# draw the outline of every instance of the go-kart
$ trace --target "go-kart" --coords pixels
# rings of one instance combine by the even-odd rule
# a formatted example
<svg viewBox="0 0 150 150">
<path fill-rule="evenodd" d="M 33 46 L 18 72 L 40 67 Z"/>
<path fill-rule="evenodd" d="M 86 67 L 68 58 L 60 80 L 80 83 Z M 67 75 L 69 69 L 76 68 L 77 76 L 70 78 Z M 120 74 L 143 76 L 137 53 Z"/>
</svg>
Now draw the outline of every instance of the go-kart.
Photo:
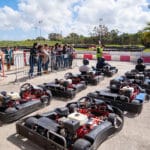
<svg viewBox="0 0 150 150">
<path fill-rule="evenodd" d="M 131 71 L 127 71 L 125 74 L 125 76 L 129 79 L 136 79 L 143 80 L 147 77 L 148 78 L 150 78 L 150 69 L 147 69 L 143 72 L 139 72 L 138 70 L 132 69 Z"/>
<path fill-rule="evenodd" d="M 20 94 L 16 92 L 6 92 L 4 91 L 0 93 L 0 121 L 3 123 L 9 123 L 14 121 L 36 110 L 40 109 L 40 108 L 50 104 L 51 98 L 52 96 L 50 91 L 46 90 L 36 86 L 32 86 L 31 84 L 27 83 L 23 84 L 20 89 Z"/>
<path fill-rule="evenodd" d="M 39 86 L 49 90 L 51 91 L 53 96 L 60 97 L 69 98 L 73 98 L 76 94 L 78 92 L 86 88 L 87 87 L 85 83 L 86 82 L 82 82 L 75 84 L 72 83 L 72 80 L 60 79 L 61 80 L 55 79 L 55 81 L 53 82 L 47 83 L 43 83 L 45 84 L 39 85 Z"/>
<path fill-rule="evenodd" d="M 97 69 L 95 67 L 91 67 L 94 69 L 92 70 L 95 70 L 97 75 L 102 74 L 103 72 L 104 76 L 111 77 L 118 72 L 118 69 L 116 67 L 109 65 L 111 64 L 106 64 L 103 68 Z"/>
<path fill-rule="evenodd" d="M 119 108 L 123 111 L 125 111 L 136 114 L 140 114 L 141 113 L 144 101 L 148 100 L 147 94 L 143 92 L 139 86 L 137 85 L 132 84 L 130 85 L 125 85 L 121 87 L 118 93 L 112 93 L 108 90 L 98 91 L 92 92 L 94 93 L 89 93 L 88 96 L 93 97 L 98 99 L 103 100 L 109 103 L 114 106 L 118 107 Z"/>
<path fill-rule="evenodd" d="M 137 74 L 134 79 L 130 79 L 125 76 L 121 76 L 111 80 L 110 83 L 110 91 L 113 92 L 119 92 L 120 88 L 124 85 L 135 84 L 140 85 L 138 86 L 142 88 L 141 89 L 149 95 L 150 95 L 150 80 L 147 76 L 145 79 L 143 74 Z"/>
<path fill-rule="evenodd" d="M 66 80 L 71 80 L 72 87 L 73 86 L 76 90 L 76 92 L 79 92 L 87 88 L 87 83 L 79 78 L 78 76 L 74 75 L 71 73 L 66 73 L 64 77 L 65 77 Z"/>
<path fill-rule="evenodd" d="M 116 107 L 109 105 L 103 101 L 87 97 L 83 97 L 76 102 L 73 102 L 66 105 L 67 107 L 57 108 L 53 111 L 42 114 L 29 117 L 17 122 L 16 127 L 17 133 L 27 138 L 38 145 L 48 150 L 55 150 L 53 149 L 62 150 L 96 150 L 100 144 L 110 136 L 117 132 L 119 132 L 122 128 L 124 123 L 124 119 L 122 111 Z"/>
<path fill-rule="evenodd" d="M 97 85 L 100 81 L 104 80 L 104 78 L 103 74 L 98 74 L 100 75 L 96 74 L 96 72 L 92 70 L 93 71 L 91 71 L 87 73 L 76 74 L 72 74 L 71 72 L 66 73 L 65 76 L 66 79 L 71 79 L 74 81 L 72 82 L 81 81 L 79 82 L 84 81 L 87 83 L 85 84 Z"/>
</svg>

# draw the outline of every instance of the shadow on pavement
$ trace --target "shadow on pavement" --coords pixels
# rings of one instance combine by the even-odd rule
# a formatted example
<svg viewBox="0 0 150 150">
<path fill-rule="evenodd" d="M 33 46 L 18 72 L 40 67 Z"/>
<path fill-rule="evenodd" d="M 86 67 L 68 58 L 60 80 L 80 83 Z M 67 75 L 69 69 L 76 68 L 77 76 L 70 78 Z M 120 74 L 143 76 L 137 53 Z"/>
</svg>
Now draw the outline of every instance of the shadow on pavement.
<svg viewBox="0 0 150 150">
<path fill-rule="evenodd" d="M 43 149 L 39 147 L 27 139 L 17 134 L 14 134 L 10 136 L 7 138 L 7 140 L 15 145 L 21 150 L 32 150 L 30 149 L 35 150 L 43 150 Z"/>
</svg>

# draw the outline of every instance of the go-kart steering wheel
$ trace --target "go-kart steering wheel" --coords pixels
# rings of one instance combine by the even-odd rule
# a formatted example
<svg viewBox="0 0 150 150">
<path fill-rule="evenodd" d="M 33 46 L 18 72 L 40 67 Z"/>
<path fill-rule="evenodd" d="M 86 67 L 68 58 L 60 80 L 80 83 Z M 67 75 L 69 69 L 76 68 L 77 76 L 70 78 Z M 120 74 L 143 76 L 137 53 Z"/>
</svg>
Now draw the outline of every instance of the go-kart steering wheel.
<svg viewBox="0 0 150 150">
<path fill-rule="evenodd" d="M 73 74 L 70 72 L 69 72 L 64 75 L 65 79 L 69 79 L 69 78 L 73 77 Z"/>
<path fill-rule="evenodd" d="M 81 98 L 77 101 L 77 104 L 78 108 L 89 108 L 93 102 L 93 99 L 90 97 L 86 96 Z"/>
<path fill-rule="evenodd" d="M 32 86 L 30 83 L 26 83 L 22 85 L 20 89 L 22 91 L 30 90 Z"/>
</svg>

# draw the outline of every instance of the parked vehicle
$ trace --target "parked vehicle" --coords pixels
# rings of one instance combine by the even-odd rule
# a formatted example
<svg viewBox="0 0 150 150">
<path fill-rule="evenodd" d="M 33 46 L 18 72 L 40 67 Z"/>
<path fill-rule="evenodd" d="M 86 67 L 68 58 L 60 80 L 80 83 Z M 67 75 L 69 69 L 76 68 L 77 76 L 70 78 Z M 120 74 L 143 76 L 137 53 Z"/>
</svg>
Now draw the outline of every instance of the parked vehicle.
<svg viewBox="0 0 150 150">
<path fill-rule="evenodd" d="M 124 111 L 125 111 L 136 114 L 140 114 L 142 110 L 144 101 L 148 100 L 146 99 L 148 98 L 146 93 L 142 91 L 141 90 L 138 85 L 132 84 L 130 85 L 125 85 L 123 86 L 119 89 L 118 93 L 112 93 L 110 90 L 96 91 L 92 93 L 89 93 L 88 96 L 99 99 L 101 100 L 101 99 L 111 104 L 112 105 L 117 107 Z"/>
<path fill-rule="evenodd" d="M 42 114 L 29 117 L 22 120 L 17 123 L 16 126 L 17 133 L 27 138 L 38 145 L 48 150 L 52 150 L 56 149 L 63 150 L 96 150 L 100 144 L 113 134 L 120 131 L 122 128 L 124 123 L 124 119 L 122 111 L 115 107 L 109 105 L 103 101 L 90 98 L 91 97 L 83 97 L 76 102 L 68 103 L 65 107 L 57 108 L 52 111 Z"/>
<path fill-rule="evenodd" d="M 34 86 L 28 83 L 23 84 L 20 89 L 20 94 L 16 92 L 8 92 L 4 91 L 0 92 L 0 121 L 4 122 L 2 123 L 7 123 L 12 122 L 36 110 L 40 109 L 40 108 L 50 104 L 50 103 L 52 96 L 51 92 L 40 87 Z"/>
</svg>

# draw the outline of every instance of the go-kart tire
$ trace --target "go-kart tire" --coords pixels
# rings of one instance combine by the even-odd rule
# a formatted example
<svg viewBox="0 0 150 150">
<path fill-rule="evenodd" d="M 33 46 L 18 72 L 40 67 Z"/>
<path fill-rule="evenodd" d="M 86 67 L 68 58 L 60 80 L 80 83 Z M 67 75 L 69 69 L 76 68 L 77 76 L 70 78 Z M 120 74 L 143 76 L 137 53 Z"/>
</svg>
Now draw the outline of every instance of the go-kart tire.
<svg viewBox="0 0 150 150">
<path fill-rule="evenodd" d="M 34 129 L 34 126 L 37 124 L 38 120 L 37 118 L 33 117 L 29 117 L 29 118 L 25 120 L 25 126 L 26 126 L 31 129 Z"/>
<path fill-rule="evenodd" d="M 129 102 L 130 101 L 128 97 L 123 95 L 121 97 L 120 95 L 120 100 L 123 102 Z"/>
<path fill-rule="evenodd" d="M 78 139 L 74 144 L 73 146 L 73 150 L 89 150 L 91 145 L 92 144 L 88 141 L 84 139 Z"/>
<path fill-rule="evenodd" d="M 117 89 L 110 88 L 110 92 L 113 93 L 118 93 L 119 91 L 119 89 L 115 88 Z"/>
<path fill-rule="evenodd" d="M 20 91 L 20 94 L 19 94 L 22 99 L 23 97 L 23 95 L 24 91 Z"/>
<path fill-rule="evenodd" d="M 69 108 L 69 112 L 72 113 L 76 111 L 78 106 L 76 105 L 78 104 L 71 104 L 67 107 Z"/>
<path fill-rule="evenodd" d="M 17 112 L 17 109 L 13 107 L 9 107 L 11 108 L 7 108 L 5 111 L 5 113 L 13 113 Z"/>
<path fill-rule="evenodd" d="M 146 94 L 145 100 L 148 101 L 150 101 L 150 95 Z"/>
<path fill-rule="evenodd" d="M 67 91 L 66 93 L 66 97 L 68 98 L 72 98 L 71 99 L 75 97 L 76 92 L 74 91 Z"/>
<path fill-rule="evenodd" d="M 114 127 L 116 129 L 114 130 L 118 132 L 122 129 L 124 120 L 118 115 L 117 115 L 114 113 L 110 113 L 108 117 L 108 121 L 110 121 Z"/>
<path fill-rule="evenodd" d="M 92 84 L 94 85 L 98 85 L 100 80 L 96 78 L 96 79 L 93 80 Z"/>
<path fill-rule="evenodd" d="M 135 104 L 137 105 L 140 104 L 140 101 L 136 100 L 131 100 L 133 101 L 130 103 Z"/>
<path fill-rule="evenodd" d="M 107 75 L 108 77 L 112 77 L 113 75 L 113 73 L 112 72 L 108 72 Z"/>
<path fill-rule="evenodd" d="M 50 100 L 49 96 L 45 95 L 41 97 L 41 101 L 45 106 L 50 104 Z"/>
</svg>

